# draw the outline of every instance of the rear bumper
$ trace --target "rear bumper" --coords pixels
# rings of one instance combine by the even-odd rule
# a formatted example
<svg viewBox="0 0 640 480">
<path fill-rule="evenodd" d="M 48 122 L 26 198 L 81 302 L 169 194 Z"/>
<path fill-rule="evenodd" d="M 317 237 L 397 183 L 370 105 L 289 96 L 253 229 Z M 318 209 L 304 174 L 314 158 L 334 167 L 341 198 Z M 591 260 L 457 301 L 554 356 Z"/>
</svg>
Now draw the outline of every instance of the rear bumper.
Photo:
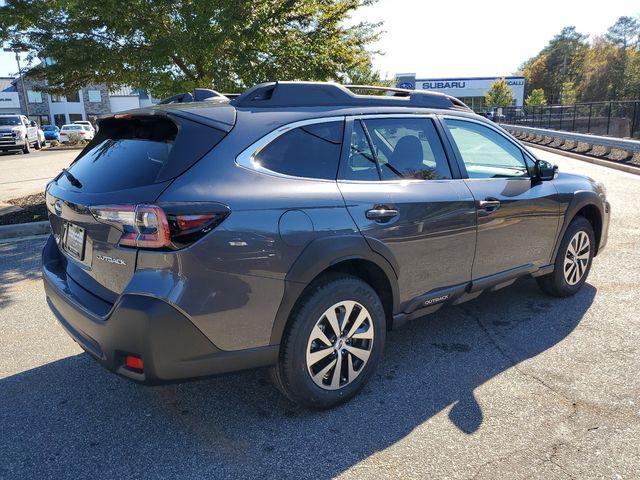
<svg viewBox="0 0 640 480">
<path fill-rule="evenodd" d="M 50 237 L 43 252 L 43 276 L 47 302 L 60 323 L 70 336 L 88 353 L 107 369 L 132 380 L 147 384 L 157 384 L 173 382 L 275 364 L 277 360 L 278 346 L 271 346 L 235 351 L 221 351 L 203 335 L 186 316 L 161 299 L 139 295 L 123 295 L 114 305 L 110 305 L 85 290 L 66 275 L 55 241 Z M 144 368 L 142 372 L 125 367 L 125 358 L 128 354 L 142 358 Z"/>
</svg>

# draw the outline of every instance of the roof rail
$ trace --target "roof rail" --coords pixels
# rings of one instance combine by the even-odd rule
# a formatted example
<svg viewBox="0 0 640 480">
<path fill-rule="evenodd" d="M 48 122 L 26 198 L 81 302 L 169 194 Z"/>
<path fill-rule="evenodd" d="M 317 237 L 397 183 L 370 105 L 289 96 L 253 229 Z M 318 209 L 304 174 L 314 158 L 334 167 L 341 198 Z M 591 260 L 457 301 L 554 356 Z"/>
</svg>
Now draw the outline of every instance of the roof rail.
<svg viewBox="0 0 640 480">
<path fill-rule="evenodd" d="M 305 82 L 293 81 L 281 82 L 277 81 L 259 84 L 247 90 L 230 102 L 232 106 L 240 107 L 267 108 L 290 107 L 325 106 L 408 106 L 424 108 L 449 109 L 458 109 L 471 110 L 464 103 L 453 97 L 441 93 L 424 90 L 407 90 L 398 88 L 360 85 L 353 85 L 345 86 L 328 82 Z M 388 92 L 393 92 L 397 95 L 370 96 L 354 94 L 350 89 L 359 90 L 378 90 Z"/>
<path fill-rule="evenodd" d="M 181 103 L 202 101 L 212 99 L 218 99 L 223 100 L 228 99 L 223 94 L 211 89 L 195 88 L 193 93 L 189 92 L 182 93 L 166 98 L 158 103 L 161 104 Z"/>
<path fill-rule="evenodd" d="M 371 85 L 344 85 L 344 87 L 350 90 L 377 90 L 385 92 L 393 92 L 397 94 L 396 96 L 409 96 L 413 90 L 406 89 L 397 87 L 377 86 Z"/>
</svg>

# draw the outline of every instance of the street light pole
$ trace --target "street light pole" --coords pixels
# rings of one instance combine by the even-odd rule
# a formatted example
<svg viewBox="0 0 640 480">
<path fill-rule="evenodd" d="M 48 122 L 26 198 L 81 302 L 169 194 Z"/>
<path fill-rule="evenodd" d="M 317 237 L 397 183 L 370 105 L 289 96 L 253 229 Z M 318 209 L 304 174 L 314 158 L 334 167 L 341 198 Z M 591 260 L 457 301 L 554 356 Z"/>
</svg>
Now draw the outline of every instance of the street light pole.
<svg viewBox="0 0 640 480">
<path fill-rule="evenodd" d="M 18 69 L 18 74 L 20 79 L 23 96 L 25 104 L 25 114 L 29 119 L 30 115 L 28 103 L 28 99 L 24 81 L 24 76 L 22 75 L 22 71 L 19 54 L 20 50 L 17 49 L 6 48 L 2 49 L 6 52 L 14 51 Z"/>
</svg>

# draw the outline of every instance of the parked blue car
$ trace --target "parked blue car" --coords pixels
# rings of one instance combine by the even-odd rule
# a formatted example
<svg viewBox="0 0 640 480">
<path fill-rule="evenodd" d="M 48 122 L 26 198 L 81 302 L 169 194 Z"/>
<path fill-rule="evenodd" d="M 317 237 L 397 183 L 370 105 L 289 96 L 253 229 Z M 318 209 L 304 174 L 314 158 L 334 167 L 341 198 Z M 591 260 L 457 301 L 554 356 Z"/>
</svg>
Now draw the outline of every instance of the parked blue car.
<svg viewBox="0 0 640 480">
<path fill-rule="evenodd" d="M 46 125 L 42 127 L 45 136 L 45 140 L 54 141 L 52 140 L 59 141 L 60 141 L 60 130 L 58 126 L 54 125 Z"/>
</svg>

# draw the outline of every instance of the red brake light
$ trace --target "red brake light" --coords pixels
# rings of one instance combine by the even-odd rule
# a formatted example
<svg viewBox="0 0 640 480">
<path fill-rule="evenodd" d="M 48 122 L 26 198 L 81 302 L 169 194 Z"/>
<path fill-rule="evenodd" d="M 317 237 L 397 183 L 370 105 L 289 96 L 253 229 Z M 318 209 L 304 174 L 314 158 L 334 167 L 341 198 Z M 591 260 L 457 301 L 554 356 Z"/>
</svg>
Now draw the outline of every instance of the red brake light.
<svg viewBox="0 0 640 480">
<path fill-rule="evenodd" d="M 201 228 L 211 221 L 215 216 L 215 214 L 203 214 L 201 215 L 176 215 L 176 220 L 178 228 L 182 231 L 193 230 L 191 229 Z"/>
<path fill-rule="evenodd" d="M 133 369 L 139 370 L 143 370 L 143 362 L 141 358 L 133 356 L 126 356 L 125 363 L 126 366 Z"/>
<path fill-rule="evenodd" d="M 190 244 L 214 228 L 228 216 L 230 210 L 222 204 L 169 204 L 166 209 L 156 205 L 141 204 L 137 205 L 111 205 L 90 207 L 90 211 L 96 220 L 102 223 L 109 224 L 122 231 L 118 245 L 132 247 L 157 249 L 162 248 L 176 249 Z M 202 208 L 212 208 L 216 213 L 201 213 Z"/>
<path fill-rule="evenodd" d="M 152 205 L 140 204 L 142 205 L 125 205 L 97 206 L 90 209 L 97 221 L 115 226 L 123 232 L 119 242 L 120 245 L 144 248 L 162 248 L 171 244 L 171 239 L 168 221 L 162 208 Z"/>
</svg>

